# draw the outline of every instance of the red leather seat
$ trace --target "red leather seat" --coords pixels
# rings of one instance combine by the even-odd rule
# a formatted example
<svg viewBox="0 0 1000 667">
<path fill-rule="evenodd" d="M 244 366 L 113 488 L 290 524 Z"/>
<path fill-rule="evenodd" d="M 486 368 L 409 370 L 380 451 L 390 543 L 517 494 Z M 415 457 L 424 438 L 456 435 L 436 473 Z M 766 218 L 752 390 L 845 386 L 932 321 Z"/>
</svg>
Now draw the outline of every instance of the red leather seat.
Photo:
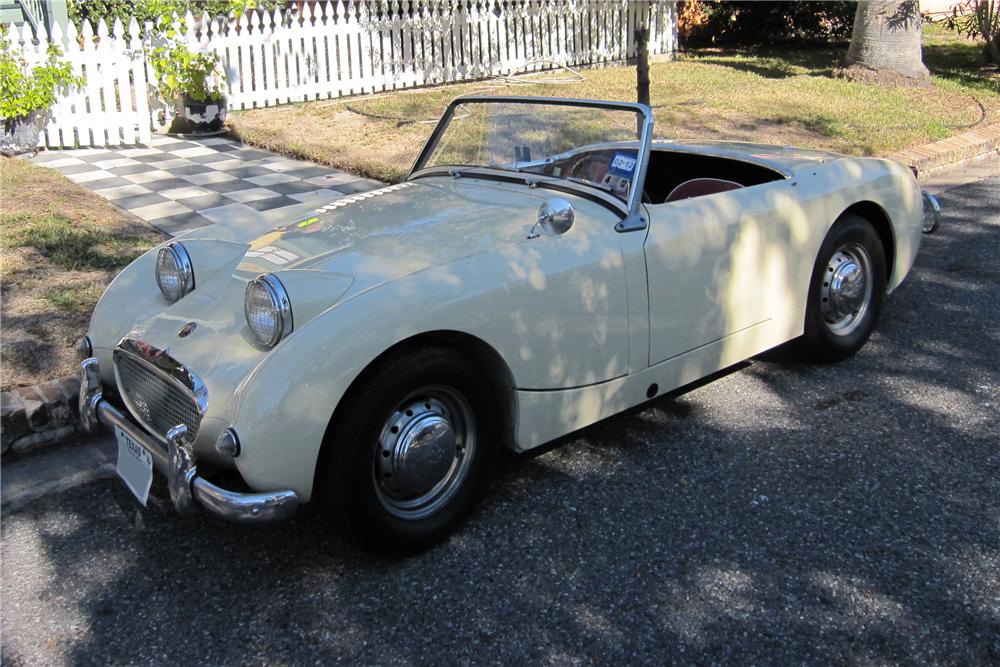
<svg viewBox="0 0 1000 667">
<path fill-rule="evenodd" d="M 741 184 L 728 180 L 712 178 L 695 178 L 684 182 L 675 187 L 668 195 L 664 203 L 695 197 L 703 196 L 743 188 Z"/>
</svg>

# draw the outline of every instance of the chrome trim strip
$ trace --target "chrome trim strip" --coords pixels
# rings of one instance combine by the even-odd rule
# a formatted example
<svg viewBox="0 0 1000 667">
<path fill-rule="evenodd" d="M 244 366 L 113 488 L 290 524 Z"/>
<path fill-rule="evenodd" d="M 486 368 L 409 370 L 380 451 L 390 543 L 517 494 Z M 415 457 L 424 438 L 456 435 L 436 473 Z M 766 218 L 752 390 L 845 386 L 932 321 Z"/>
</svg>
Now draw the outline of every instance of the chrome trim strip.
<svg viewBox="0 0 1000 667">
<path fill-rule="evenodd" d="M 642 114 L 643 122 L 639 139 L 640 145 L 637 157 L 638 167 L 633 180 L 630 192 L 629 207 L 629 217 L 638 217 L 642 223 L 642 229 L 646 228 L 645 220 L 642 216 L 642 196 L 645 189 L 645 181 L 651 154 L 651 145 L 653 125 L 653 120 L 651 108 L 644 104 L 635 104 Z"/>
<path fill-rule="evenodd" d="M 122 386 L 118 366 L 118 361 L 121 355 L 126 354 L 147 367 L 152 372 L 190 394 L 196 403 L 200 419 L 204 417 L 208 407 L 208 392 L 203 382 L 182 364 L 168 354 L 166 350 L 162 350 L 136 339 L 123 338 L 113 351 L 113 363 L 115 379 L 118 386 Z M 122 399 L 134 418 L 148 431 L 163 442 L 168 440 L 160 435 L 148 424 L 144 423 L 139 414 L 129 400 L 126 392 L 120 391 Z"/>
<path fill-rule="evenodd" d="M 167 476 L 171 498 L 177 512 L 190 513 L 199 505 L 210 513 L 224 520 L 242 523 L 261 523 L 289 518 L 297 509 L 299 502 L 297 494 L 290 489 L 259 493 L 241 493 L 225 490 L 199 476 L 186 427 L 180 425 L 169 432 L 166 444 L 159 442 L 103 398 L 97 359 L 90 358 L 81 362 L 80 414 L 82 427 L 88 432 L 95 431 L 99 423 L 113 430 L 116 426 L 151 453 L 156 469 Z"/>
</svg>

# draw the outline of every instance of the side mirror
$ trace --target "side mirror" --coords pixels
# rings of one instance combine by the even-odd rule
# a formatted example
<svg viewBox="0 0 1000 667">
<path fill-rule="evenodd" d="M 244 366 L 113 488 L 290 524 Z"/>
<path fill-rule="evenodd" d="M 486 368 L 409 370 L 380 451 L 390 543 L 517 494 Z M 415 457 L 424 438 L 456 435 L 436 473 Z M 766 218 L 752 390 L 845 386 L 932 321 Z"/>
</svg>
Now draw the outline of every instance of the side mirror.
<svg viewBox="0 0 1000 667">
<path fill-rule="evenodd" d="M 575 213 L 570 203 L 563 198 L 550 198 L 539 208 L 537 222 L 528 238 L 534 238 L 539 235 L 535 230 L 539 226 L 549 234 L 560 235 L 570 230 L 574 223 Z"/>
</svg>

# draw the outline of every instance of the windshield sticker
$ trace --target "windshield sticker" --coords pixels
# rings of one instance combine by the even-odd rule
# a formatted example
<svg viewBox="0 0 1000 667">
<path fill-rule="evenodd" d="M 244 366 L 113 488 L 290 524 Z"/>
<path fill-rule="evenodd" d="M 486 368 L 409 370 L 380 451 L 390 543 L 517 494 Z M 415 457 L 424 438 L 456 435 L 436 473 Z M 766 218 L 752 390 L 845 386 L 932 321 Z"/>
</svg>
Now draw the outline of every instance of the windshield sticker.
<svg viewBox="0 0 1000 667">
<path fill-rule="evenodd" d="M 615 152 L 602 183 L 613 192 L 623 197 L 627 197 L 637 161 L 635 156 L 625 153 Z"/>
<path fill-rule="evenodd" d="M 617 177 L 631 179 L 633 173 L 636 165 L 636 158 L 626 154 L 616 153 L 612 160 L 608 173 Z"/>
</svg>

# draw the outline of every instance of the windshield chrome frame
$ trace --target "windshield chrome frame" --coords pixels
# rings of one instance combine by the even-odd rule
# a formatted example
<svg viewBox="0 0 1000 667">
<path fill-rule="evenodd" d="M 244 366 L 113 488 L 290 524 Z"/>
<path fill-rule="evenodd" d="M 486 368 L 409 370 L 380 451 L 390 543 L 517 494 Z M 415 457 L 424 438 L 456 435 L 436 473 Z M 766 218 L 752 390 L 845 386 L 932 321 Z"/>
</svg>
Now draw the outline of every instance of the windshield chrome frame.
<svg viewBox="0 0 1000 667">
<path fill-rule="evenodd" d="M 589 191 L 603 192 L 600 188 L 561 178 L 508 170 L 493 166 L 457 165 L 423 166 L 437 146 L 441 136 L 453 117 L 456 109 L 463 104 L 474 103 L 518 104 L 534 104 L 558 106 L 572 106 L 633 112 L 641 115 L 642 127 L 638 137 L 637 166 L 634 179 L 634 185 L 630 190 L 628 199 L 625 205 L 627 217 L 641 217 L 641 199 L 649 160 L 653 122 L 651 108 L 644 104 L 572 98 L 525 96 L 490 96 L 475 95 L 458 97 L 451 102 L 418 156 L 405 180 L 409 180 L 423 176 L 425 170 L 457 171 L 462 173 L 469 172 L 471 177 L 477 170 L 506 172 L 529 181 L 535 178 L 555 179 L 568 188 L 585 188 Z"/>
</svg>

